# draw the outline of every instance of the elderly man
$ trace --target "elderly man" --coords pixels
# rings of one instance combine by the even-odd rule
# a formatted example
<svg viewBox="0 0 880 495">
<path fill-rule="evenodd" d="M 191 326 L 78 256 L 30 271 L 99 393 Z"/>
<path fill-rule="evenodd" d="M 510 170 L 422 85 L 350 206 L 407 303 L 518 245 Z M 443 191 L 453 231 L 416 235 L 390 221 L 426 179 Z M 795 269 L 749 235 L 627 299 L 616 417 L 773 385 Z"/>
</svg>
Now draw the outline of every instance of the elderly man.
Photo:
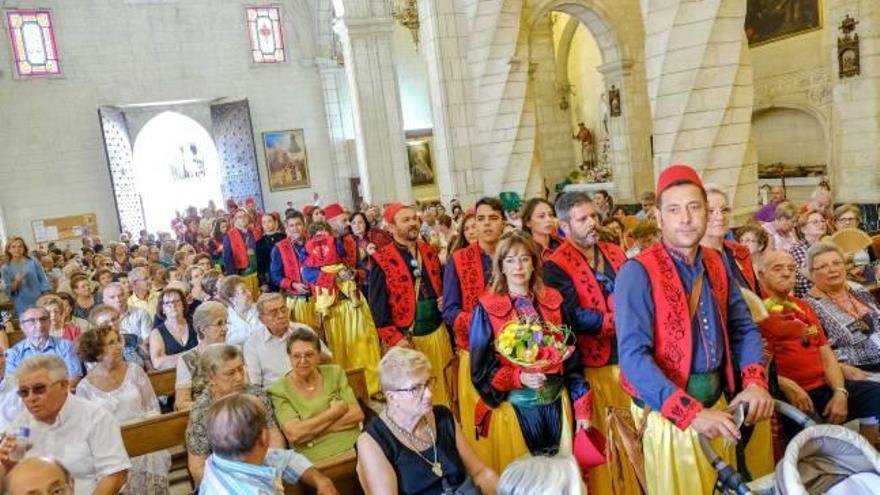
<svg viewBox="0 0 880 495">
<path fill-rule="evenodd" d="M 127 300 L 127 307 L 143 309 L 148 313 L 151 321 L 155 316 L 157 310 L 159 295 L 159 291 L 151 291 L 151 280 L 148 269 L 140 266 L 130 271 L 128 277 L 132 292 L 130 296 Z"/>
<path fill-rule="evenodd" d="M 286 299 L 281 293 L 268 293 L 260 296 L 257 305 L 258 316 L 262 325 L 245 341 L 243 349 L 250 382 L 264 390 L 287 373 L 291 368 L 290 359 L 286 352 L 285 341 L 295 328 L 303 328 L 314 331 L 306 325 L 290 321 Z M 325 358 L 329 357 L 329 352 L 322 342 L 322 352 Z"/>
<path fill-rule="evenodd" d="M 775 218 L 775 210 L 778 205 L 785 201 L 785 189 L 782 185 L 771 186 L 769 193 L 768 202 L 753 215 L 754 219 L 761 222 L 772 222 Z"/>
<path fill-rule="evenodd" d="M 114 282 L 107 285 L 102 292 L 103 304 L 110 306 L 119 313 L 119 326 L 120 334 L 125 340 L 125 347 L 128 352 L 135 350 L 133 345 L 129 345 L 129 339 L 137 339 L 136 345 L 140 347 L 148 356 L 147 345 L 152 327 L 152 320 L 146 310 L 129 306 L 126 290 L 120 283 Z M 127 335 L 135 337 L 123 337 Z"/>
<path fill-rule="evenodd" d="M 45 456 L 53 457 L 69 469 L 75 480 L 75 495 L 109 495 L 119 493 L 127 479 L 127 473 L 131 465 L 123 443 L 119 424 L 110 413 L 101 406 L 68 393 L 67 384 L 67 367 L 60 357 L 53 355 L 41 355 L 32 357 L 23 362 L 17 371 L 18 393 L 22 398 L 26 409 L 11 425 L 11 430 L 17 432 L 21 428 L 30 428 L 29 442 L 32 446 L 24 454 L 26 458 Z M 10 457 L 20 439 L 14 434 L 5 436 L 0 445 L 0 461 L 6 469 L 11 469 L 17 462 Z"/>
<path fill-rule="evenodd" d="M 6 376 L 12 376 L 20 364 L 26 359 L 32 356 L 46 354 L 53 354 L 59 356 L 66 365 L 71 388 L 75 387 L 82 375 L 82 365 L 78 358 L 73 344 L 59 337 L 50 336 L 50 317 L 48 311 L 44 308 L 33 306 L 27 308 L 22 312 L 20 322 L 25 338 L 7 351 L 6 356 L 5 372 Z"/>
<path fill-rule="evenodd" d="M 58 462 L 48 458 L 28 458 L 18 463 L 4 479 L 2 493 L 10 495 L 70 495 L 74 493 L 73 479 L 68 471 Z"/>
<path fill-rule="evenodd" d="M 859 418 L 861 432 L 873 446 L 878 437 L 878 419 L 880 415 L 880 383 L 869 381 L 846 380 L 840 366 L 815 313 L 805 301 L 789 295 L 794 287 L 797 265 L 791 253 L 781 251 L 773 251 L 764 256 L 759 275 L 768 296 L 764 301 L 770 315 L 760 323 L 760 329 L 770 351 L 775 357 L 779 374 L 780 387 L 790 403 L 809 414 L 818 413 L 829 423 L 841 424 L 852 419 Z"/>
<path fill-rule="evenodd" d="M 640 201 L 641 209 L 635 215 L 638 220 L 654 219 L 654 208 L 656 200 L 655 192 L 651 191 L 645 191 L 640 196 Z"/>
<path fill-rule="evenodd" d="M 644 405 L 650 406 L 644 443 L 645 468 L 649 493 L 711 493 L 717 474 L 699 450 L 697 438 L 702 434 L 713 440 L 720 451 L 722 436 L 734 444 L 740 439 L 740 432 L 729 413 L 722 411 L 727 405 L 722 393 L 736 394 L 738 382 L 734 373 L 741 373 L 742 390 L 732 400 L 732 404 L 749 403 L 747 423 L 752 424 L 770 417 L 773 411 L 773 401 L 767 390 L 760 333 L 754 324 L 731 271 L 716 250 L 701 248 L 700 242 L 707 228 L 707 197 L 700 178 L 694 169 L 686 165 L 673 165 L 661 172 L 656 189 L 659 226 L 663 232 L 661 241 L 641 253 L 623 266 L 617 276 L 614 294 L 616 327 L 622 386 L 633 398 L 633 414 L 640 422 Z M 733 452 L 723 448 L 722 456 L 729 462 Z"/>
<path fill-rule="evenodd" d="M 213 453 L 207 460 L 200 488 L 201 493 L 216 495 L 242 495 L 283 494 L 282 481 L 291 484 L 302 482 L 314 488 L 319 495 L 338 495 L 331 480 L 322 474 L 303 456 L 292 450 L 278 450 L 270 448 L 267 430 L 267 412 L 260 401 L 252 395 L 236 393 L 217 400 L 207 411 L 207 438 Z"/>
<path fill-rule="evenodd" d="M 0 432 L 5 431 L 7 427 L 23 410 L 23 405 L 20 398 L 17 394 L 17 384 L 14 376 L 5 374 L 5 368 L 6 358 L 5 353 L 0 352 Z"/>
</svg>

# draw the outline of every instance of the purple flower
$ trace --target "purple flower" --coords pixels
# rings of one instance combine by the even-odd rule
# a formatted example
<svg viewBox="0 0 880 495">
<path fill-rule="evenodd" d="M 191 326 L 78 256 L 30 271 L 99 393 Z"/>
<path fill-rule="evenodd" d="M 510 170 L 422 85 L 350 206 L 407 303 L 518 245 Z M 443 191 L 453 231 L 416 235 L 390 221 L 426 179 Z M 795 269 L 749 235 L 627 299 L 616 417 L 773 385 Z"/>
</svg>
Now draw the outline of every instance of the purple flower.
<svg viewBox="0 0 880 495">
<path fill-rule="evenodd" d="M 533 332 L 532 337 L 532 341 L 539 345 L 543 344 L 543 333 L 541 332 Z"/>
</svg>

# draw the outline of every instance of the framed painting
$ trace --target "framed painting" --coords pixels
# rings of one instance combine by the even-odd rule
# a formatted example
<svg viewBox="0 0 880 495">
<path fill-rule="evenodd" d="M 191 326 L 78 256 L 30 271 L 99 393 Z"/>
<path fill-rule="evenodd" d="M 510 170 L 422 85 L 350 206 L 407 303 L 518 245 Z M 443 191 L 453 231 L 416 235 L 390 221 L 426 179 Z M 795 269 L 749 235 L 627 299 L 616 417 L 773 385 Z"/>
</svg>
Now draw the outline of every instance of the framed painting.
<svg viewBox="0 0 880 495">
<path fill-rule="evenodd" d="M 310 182 L 307 155 L 305 147 L 304 133 L 302 129 L 269 131 L 262 133 L 262 138 L 269 185 L 272 192 L 310 187 Z"/>
<path fill-rule="evenodd" d="M 750 46 L 756 46 L 798 35 L 821 28 L 822 22 L 821 16 L 822 12 L 821 0 L 748 0 L 745 29 Z"/>
<path fill-rule="evenodd" d="M 412 186 L 430 185 L 435 183 L 435 172 L 433 166 L 431 143 L 431 136 L 425 137 L 416 137 L 407 139 L 407 148 L 408 162 L 411 181 Z"/>
</svg>

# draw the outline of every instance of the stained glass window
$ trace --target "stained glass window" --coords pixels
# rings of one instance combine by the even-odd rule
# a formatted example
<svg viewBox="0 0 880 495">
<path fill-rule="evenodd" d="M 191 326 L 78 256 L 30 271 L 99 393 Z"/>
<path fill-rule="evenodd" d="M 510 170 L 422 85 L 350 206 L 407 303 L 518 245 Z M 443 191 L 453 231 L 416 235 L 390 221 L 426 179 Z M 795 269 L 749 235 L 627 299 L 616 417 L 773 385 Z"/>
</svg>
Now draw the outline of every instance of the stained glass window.
<svg viewBox="0 0 880 495">
<path fill-rule="evenodd" d="M 277 6 L 246 7 L 246 13 L 252 60 L 256 63 L 276 63 L 285 61 L 286 57 L 281 20 L 281 8 Z"/>
<path fill-rule="evenodd" d="M 46 10 L 5 10 L 8 29 L 10 36 L 14 63 L 18 77 L 34 77 L 62 74 L 57 51 L 53 25 L 50 12 Z"/>
</svg>

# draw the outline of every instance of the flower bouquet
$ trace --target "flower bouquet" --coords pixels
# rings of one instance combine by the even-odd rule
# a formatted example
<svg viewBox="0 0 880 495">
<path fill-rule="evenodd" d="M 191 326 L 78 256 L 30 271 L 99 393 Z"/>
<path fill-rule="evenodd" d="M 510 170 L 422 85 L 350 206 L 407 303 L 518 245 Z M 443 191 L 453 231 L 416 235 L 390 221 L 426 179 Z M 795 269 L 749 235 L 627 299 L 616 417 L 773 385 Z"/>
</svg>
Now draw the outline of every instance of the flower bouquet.
<svg viewBox="0 0 880 495">
<path fill-rule="evenodd" d="M 496 338 L 496 349 L 507 361 L 530 372 L 557 373 L 561 372 L 563 363 L 574 351 L 574 345 L 567 345 L 572 334 L 568 326 L 559 326 L 537 319 L 524 317 L 507 323 Z"/>
</svg>

